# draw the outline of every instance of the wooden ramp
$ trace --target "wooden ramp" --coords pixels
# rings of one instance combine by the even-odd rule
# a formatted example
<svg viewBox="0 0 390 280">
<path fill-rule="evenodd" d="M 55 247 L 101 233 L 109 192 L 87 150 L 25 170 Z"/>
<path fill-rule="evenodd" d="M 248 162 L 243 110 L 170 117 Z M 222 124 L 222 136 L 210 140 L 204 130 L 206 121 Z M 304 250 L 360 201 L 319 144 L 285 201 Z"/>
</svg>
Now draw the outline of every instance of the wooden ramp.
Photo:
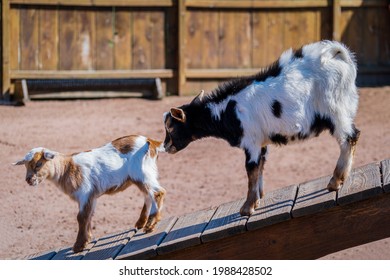
<svg viewBox="0 0 390 280">
<path fill-rule="evenodd" d="M 133 229 L 129 229 L 100 238 L 92 242 L 82 253 L 72 254 L 71 247 L 58 249 L 29 256 L 26 259 L 56 260 L 85 259 L 315 259 L 340 250 L 385 238 L 390 237 L 390 158 L 378 163 L 374 163 L 354 169 L 349 178 L 339 192 L 327 192 L 326 187 L 330 176 L 276 190 L 267 194 L 254 214 L 250 217 L 242 217 L 238 214 L 243 200 L 228 203 L 212 208 L 178 217 L 172 217 L 161 221 L 153 233 L 147 234 Z"/>
</svg>

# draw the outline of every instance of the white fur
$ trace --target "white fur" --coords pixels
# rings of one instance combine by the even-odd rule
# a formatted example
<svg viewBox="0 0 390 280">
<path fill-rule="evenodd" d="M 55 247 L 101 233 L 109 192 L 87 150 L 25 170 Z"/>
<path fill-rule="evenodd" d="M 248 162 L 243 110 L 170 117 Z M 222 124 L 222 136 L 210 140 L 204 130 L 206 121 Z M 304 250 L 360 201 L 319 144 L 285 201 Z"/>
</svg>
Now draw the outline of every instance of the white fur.
<svg viewBox="0 0 390 280">
<path fill-rule="evenodd" d="M 147 138 L 142 136 L 136 136 L 132 142 L 131 150 L 125 154 L 120 152 L 111 142 L 103 146 L 90 151 L 67 156 L 41 147 L 33 149 L 27 153 L 23 160 L 16 162 L 15 165 L 25 164 L 27 168 L 27 172 L 26 179 L 29 184 L 36 186 L 46 178 L 52 181 L 63 191 L 73 199 L 77 201 L 79 205 L 79 212 L 78 221 L 80 215 L 87 213 L 89 221 L 93 212 L 96 202 L 97 197 L 107 192 L 111 192 L 135 182 L 144 194 L 145 213 L 142 212 L 136 226 L 145 227 L 145 231 L 153 230 L 155 223 L 160 219 L 159 215 L 162 205 L 162 198 L 166 191 L 161 187 L 158 181 L 157 156 L 151 156 L 151 148 Z M 81 220 L 79 221 L 80 231 L 74 249 L 78 251 L 82 249 L 88 239 L 84 234 L 91 229 L 89 223 Z M 31 160 L 33 160 L 35 153 L 43 153 L 46 160 L 41 171 L 29 166 Z M 78 167 L 81 171 L 81 181 L 78 173 L 74 170 L 65 172 L 66 166 L 69 162 L 73 162 L 74 166 Z M 73 188 L 66 185 L 69 178 L 72 178 L 80 184 Z M 155 194 L 161 195 L 160 206 L 156 200 Z M 153 154 L 164 150 L 161 145 Z"/>
<path fill-rule="evenodd" d="M 254 162 L 257 158 L 261 147 L 270 143 L 269 134 L 280 134 L 288 137 L 302 133 L 310 136 L 310 127 L 316 113 L 330 117 L 335 126 L 334 135 L 339 142 L 345 142 L 345 136 L 352 133 L 351 128 L 358 106 L 358 96 L 355 84 L 356 74 L 356 66 L 353 56 L 343 44 L 337 42 L 323 41 L 303 46 L 303 58 L 294 58 L 291 49 L 284 52 L 279 59 L 279 64 L 282 70 L 278 77 L 271 77 L 262 82 L 254 82 L 236 95 L 229 96 L 226 100 L 217 104 L 211 102 L 209 106 L 214 117 L 218 120 L 230 100 L 237 101 L 236 113 L 242 125 L 244 133 L 241 143 L 241 148 L 247 149 L 250 153 Z M 270 105 L 274 100 L 278 100 L 282 105 L 283 112 L 280 119 L 273 116 Z M 335 56 L 338 51 L 341 52 Z"/>
</svg>

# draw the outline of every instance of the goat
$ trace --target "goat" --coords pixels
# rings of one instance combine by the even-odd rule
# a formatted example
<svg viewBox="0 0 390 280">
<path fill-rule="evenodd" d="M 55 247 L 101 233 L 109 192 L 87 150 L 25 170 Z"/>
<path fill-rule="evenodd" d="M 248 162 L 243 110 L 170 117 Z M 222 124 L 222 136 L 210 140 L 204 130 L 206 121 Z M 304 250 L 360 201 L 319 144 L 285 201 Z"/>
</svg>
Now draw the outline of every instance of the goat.
<svg viewBox="0 0 390 280">
<path fill-rule="evenodd" d="M 252 214 L 263 196 L 263 171 L 269 144 L 284 145 L 317 136 L 324 130 L 329 130 L 330 134 L 337 140 L 340 147 L 340 154 L 332 177 L 327 187 L 329 191 L 337 191 L 346 179 L 351 169 L 353 156 L 360 132 L 354 125 L 354 120 L 358 106 L 358 95 L 355 83 L 357 72 L 355 57 L 343 44 L 333 41 L 321 41 L 306 45 L 296 50 L 288 49 L 271 65 L 253 76 L 237 78 L 220 85 L 209 94 L 202 92 L 188 104 L 172 108 L 163 115 L 166 133 L 164 147 L 167 152 L 173 154 L 183 149 L 195 140 L 211 136 L 226 140 L 232 146 L 244 149 L 246 158 L 245 166 L 248 178 L 248 191 L 246 200 L 240 210 L 240 215 L 247 216 Z"/>
<path fill-rule="evenodd" d="M 76 241 L 73 247 L 73 252 L 81 252 L 92 238 L 91 220 L 98 197 L 104 194 L 113 194 L 124 190 L 132 184 L 136 185 L 144 195 L 144 204 L 139 218 L 135 225 L 137 229 L 144 228 L 144 232 L 151 232 L 161 217 L 160 213 L 166 191 L 160 185 L 158 181 L 157 158 L 158 152 L 163 151 L 162 143 L 142 136 L 132 135 L 119 138 L 101 147 L 85 152 L 66 155 L 44 148 L 35 148 L 28 152 L 22 160 L 17 161 L 14 165 L 25 165 L 27 170 L 26 180 L 29 185 L 36 186 L 46 179 L 51 180 L 66 194 L 72 199 L 78 202 L 79 210 L 77 217 L 79 227 Z"/>
</svg>

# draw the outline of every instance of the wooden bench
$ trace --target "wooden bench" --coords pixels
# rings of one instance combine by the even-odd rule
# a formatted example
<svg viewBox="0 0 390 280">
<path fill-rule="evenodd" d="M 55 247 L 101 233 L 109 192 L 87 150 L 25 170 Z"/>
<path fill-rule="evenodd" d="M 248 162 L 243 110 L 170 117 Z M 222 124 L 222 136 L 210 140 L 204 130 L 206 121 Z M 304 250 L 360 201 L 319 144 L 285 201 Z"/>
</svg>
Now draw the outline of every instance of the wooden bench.
<svg viewBox="0 0 390 280">
<path fill-rule="evenodd" d="M 25 259 L 157 259 L 315 259 L 347 248 L 390 237 L 390 159 L 355 168 L 339 192 L 329 192 L 325 189 L 330 176 L 279 189 L 267 194 L 251 217 L 241 217 L 239 211 L 244 199 L 223 204 L 215 208 L 211 208 L 177 217 L 171 217 L 160 222 L 153 233 L 147 234 L 132 228 L 100 238 L 90 243 L 87 249 L 80 253 L 73 254 L 70 247 L 56 249 L 28 256 Z"/>
</svg>

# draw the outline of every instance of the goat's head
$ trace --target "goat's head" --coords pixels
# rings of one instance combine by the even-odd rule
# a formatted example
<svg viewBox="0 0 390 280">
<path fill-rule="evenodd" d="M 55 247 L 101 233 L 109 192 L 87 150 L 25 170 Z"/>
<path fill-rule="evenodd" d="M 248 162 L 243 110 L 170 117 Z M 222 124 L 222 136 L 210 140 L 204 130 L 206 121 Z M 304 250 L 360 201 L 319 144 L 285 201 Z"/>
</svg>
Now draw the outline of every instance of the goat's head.
<svg viewBox="0 0 390 280">
<path fill-rule="evenodd" d="M 194 114 L 190 113 L 195 110 L 201 102 L 204 94 L 203 90 L 190 104 L 184 105 L 180 107 L 171 108 L 169 112 L 164 113 L 164 121 L 165 125 L 166 135 L 164 142 L 164 147 L 166 152 L 173 154 L 183 149 L 189 145 L 193 141 L 199 138 L 196 134 L 195 128 L 196 124 L 193 123 L 192 116 Z"/>
<path fill-rule="evenodd" d="M 32 186 L 36 186 L 44 180 L 50 175 L 51 171 L 51 165 L 47 163 L 49 162 L 55 157 L 57 153 L 44 148 L 35 148 L 28 152 L 23 159 L 12 164 L 15 165 L 26 165 L 26 182 Z"/>
</svg>

